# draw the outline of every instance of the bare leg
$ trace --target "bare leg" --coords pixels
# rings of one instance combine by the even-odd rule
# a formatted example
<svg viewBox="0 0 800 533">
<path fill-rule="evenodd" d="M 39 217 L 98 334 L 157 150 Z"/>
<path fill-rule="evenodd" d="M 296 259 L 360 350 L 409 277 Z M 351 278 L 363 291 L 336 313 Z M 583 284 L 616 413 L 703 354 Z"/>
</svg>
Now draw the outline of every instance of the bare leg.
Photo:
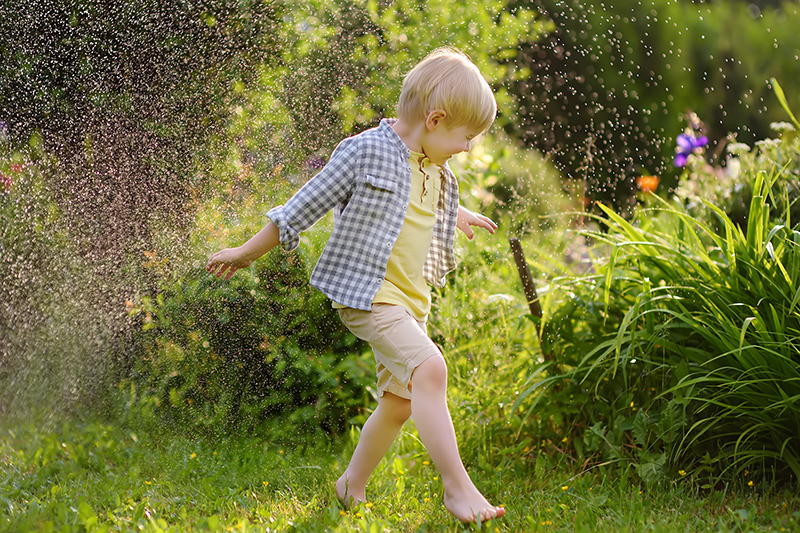
<svg viewBox="0 0 800 533">
<path fill-rule="evenodd" d="M 368 419 L 362 430 L 360 438 L 348 467 L 336 483 L 337 494 L 348 508 L 353 502 L 366 501 L 365 489 L 368 478 L 385 455 L 402 427 L 411 414 L 411 402 L 386 391 L 379 400 L 378 407 Z"/>
<path fill-rule="evenodd" d="M 415 369 L 413 377 L 411 408 L 420 437 L 440 474 L 444 485 L 444 502 L 446 507 L 455 517 L 464 522 L 484 521 L 505 515 L 505 509 L 491 505 L 476 488 L 462 463 L 458 449 L 453 424 L 446 402 L 447 369 L 444 359 L 439 356 L 432 356 Z"/>
</svg>

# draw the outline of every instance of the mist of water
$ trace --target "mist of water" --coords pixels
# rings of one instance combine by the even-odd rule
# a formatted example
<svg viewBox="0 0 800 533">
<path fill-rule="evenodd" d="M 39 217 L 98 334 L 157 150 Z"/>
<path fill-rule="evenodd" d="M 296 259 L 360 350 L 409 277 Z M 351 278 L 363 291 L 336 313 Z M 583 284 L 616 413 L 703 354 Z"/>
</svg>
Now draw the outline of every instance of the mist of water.
<svg viewBox="0 0 800 533">
<path fill-rule="evenodd" d="M 410 51 L 428 52 L 420 42 L 450 38 L 451 25 L 410 25 L 413 13 L 384 28 L 356 4 L 321 6 L 221 1 L 205 7 L 166 3 L 158 6 L 78 0 L 60 2 L 11 0 L 0 6 L 0 349 L 0 415 L 51 412 L 95 402 L 135 357 L 137 321 L 128 317 L 126 302 L 157 291 L 159 280 L 194 267 L 202 251 L 190 249 L 193 219 L 202 200 L 217 193 L 215 180 L 230 156 L 239 175 L 268 182 L 282 166 L 328 154 L 346 127 L 351 134 L 391 114 L 403 72 L 415 60 Z M 494 82 L 503 103 L 498 124 L 530 147 L 539 148 L 564 174 L 570 194 L 609 201 L 623 210 L 635 202 L 636 177 L 647 172 L 677 177 L 671 165 L 672 138 L 680 132 L 685 108 L 706 107 L 710 136 L 718 141 L 736 128 L 741 136 L 766 129 L 766 90 L 761 81 L 738 87 L 741 58 L 690 49 L 690 33 L 699 27 L 710 40 L 726 37 L 707 21 L 720 18 L 718 3 L 704 6 L 665 0 L 650 7 L 634 1 L 613 4 L 537 0 L 510 4 L 503 16 L 534 6 L 549 23 L 549 36 L 491 52 L 509 73 Z M 781 21 L 798 20 L 795 3 L 775 9 L 763 3 L 744 8 L 766 46 L 780 54 L 782 71 L 797 73 L 798 52 L 769 33 Z M 536 195 L 534 184 L 507 184 L 507 191 Z M 244 188 L 229 194 L 229 208 L 244 201 Z M 466 27 L 464 35 L 486 38 L 467 21 L 454 21 Z M 519 198 L 540 211 L 541 197 Z"/>
</svg>

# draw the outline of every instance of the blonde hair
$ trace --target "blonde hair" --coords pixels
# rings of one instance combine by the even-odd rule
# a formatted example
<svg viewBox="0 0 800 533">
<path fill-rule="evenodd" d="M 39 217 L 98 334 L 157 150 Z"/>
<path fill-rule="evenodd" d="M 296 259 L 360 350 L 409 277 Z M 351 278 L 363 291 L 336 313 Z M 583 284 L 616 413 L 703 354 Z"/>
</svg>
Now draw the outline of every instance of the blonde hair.
<svg viewBox="0 0 800 533">
<path fill-rule="evenodd" d="M 479 70 L 464 53 L 449 47 L 443 47 L 435 50 L 408 72 L 404 78 L 397 111 L 398 118 L 409 121 L 424 121 L 431 111 L 440 109 L 446 112 L 444 123 L 449 130 L 465 125 L 477 133 L 484 133 L 494 121 L 496 113 L 496 102 L 491 89 Z"/>
</svg>

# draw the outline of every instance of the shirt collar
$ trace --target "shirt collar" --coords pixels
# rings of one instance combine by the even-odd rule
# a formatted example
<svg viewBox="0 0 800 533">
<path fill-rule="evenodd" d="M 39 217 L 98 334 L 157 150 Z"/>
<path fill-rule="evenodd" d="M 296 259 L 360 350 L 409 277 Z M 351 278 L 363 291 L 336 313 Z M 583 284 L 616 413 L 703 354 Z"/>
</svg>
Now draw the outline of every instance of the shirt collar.
<svg viewBox="0 0 800 533">
<path fill-rule="evenodd" d="M 386 118 L 381 120 L 379 127 L 379 129 L 397 149 L 401 151 L 401 152 L 406 160 L 411 156 L 411 151 L 391 126 L 398 120 L 393 118 Z"/>
<path fill-rule="evenodd" d="M 402 140 L 392 127 L 393 124 L 397 122 L 398 119 L 394 118 L 383 118 L 379 125 L 379 129 L 389 140 L 394 146 L 400 150 L 406 160 L 411 156 L 411 150 Z M 452 171 L 449 166 L 449 160 L 439 168 L 447 169 L 447 174 L 452 175 Z"/>
</svg>

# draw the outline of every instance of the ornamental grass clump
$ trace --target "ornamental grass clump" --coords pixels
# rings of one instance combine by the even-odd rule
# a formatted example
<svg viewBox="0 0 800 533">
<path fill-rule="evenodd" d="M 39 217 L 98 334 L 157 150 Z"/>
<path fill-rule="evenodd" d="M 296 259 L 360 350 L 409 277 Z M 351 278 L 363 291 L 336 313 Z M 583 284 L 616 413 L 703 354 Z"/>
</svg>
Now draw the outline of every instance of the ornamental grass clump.
<svg viewBox="0 0 800 533">
<path fill-rule="evenodd" d="M 714 203 L 703 202 L 717 216 L 719 231 L 690 215 L 683 206 L 655 198 L 655 206 L 641 211 L 632 222 L 601 206 L 606 218 L 596 217 L 606 230 L 587 233 L 594 242 L 595 270 L 591 276 L 558 279 L 543 298 L 542 349 L 553 354 L 561 372 L 530 380 L 520 399 L 544 389 L 543 401 L 568 403 L 577 414 L 565 431 L 576 454 L 584 463 L 633 464 L 643 481 L 654 484 L 684 471 L 703 479 L 707 487 L 747 470 L 776 480 L 800 477 L 800 232 L 794 229 L 789 208 L 775 216 L 772 205 L 789 206 L 788 190 L 796 186 L 798 178 L 792 169 L 774 166 L 749 175 L 753 188 L 745 231 Z"/>
</svg>

